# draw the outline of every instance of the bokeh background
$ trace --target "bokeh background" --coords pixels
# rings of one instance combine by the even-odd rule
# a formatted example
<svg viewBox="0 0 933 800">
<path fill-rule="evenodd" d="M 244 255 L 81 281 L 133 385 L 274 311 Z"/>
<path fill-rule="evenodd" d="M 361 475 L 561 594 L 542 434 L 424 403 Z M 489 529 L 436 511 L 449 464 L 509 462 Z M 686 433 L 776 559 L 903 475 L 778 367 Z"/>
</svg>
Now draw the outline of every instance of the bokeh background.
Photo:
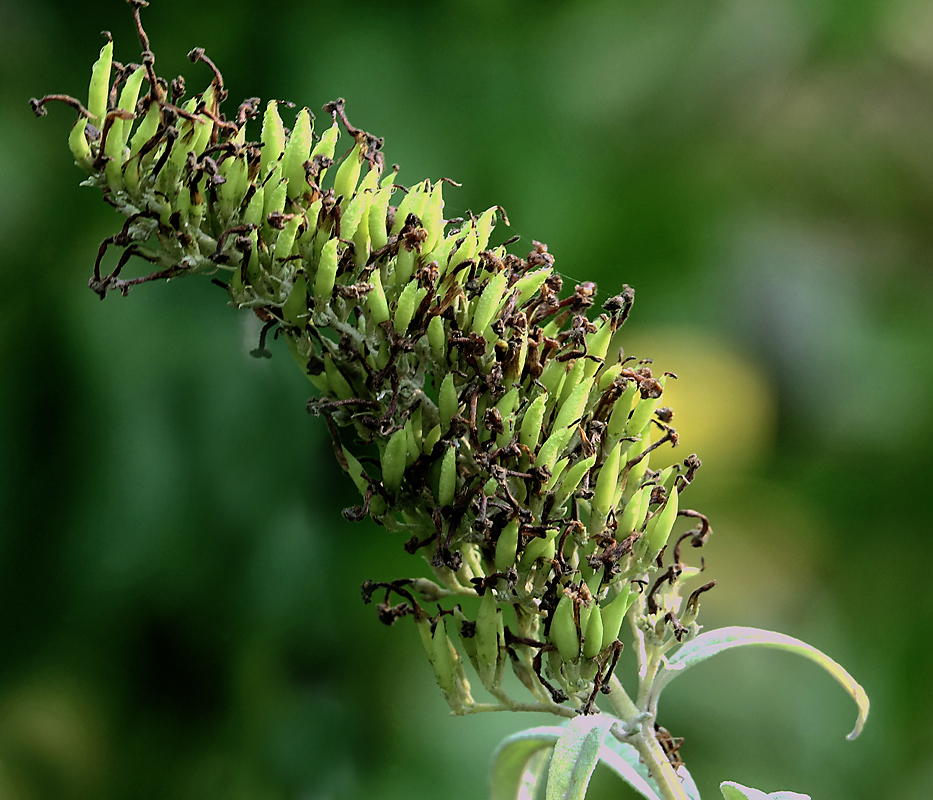
<svg viewBox="0 0 933 800">
<path fill-rule="evenodd" d="M 638 299 L 621 344 L 681 376 L 671 390 L 684 455 L 696 451 L 705 462 L 689 498 L 713 520 L 706 573 L 720 582 L 703 602 L 705 624 L 770 626 L 818 645 L 850 669 L 872 696 L 872 714 L 862 739 L 846 743 L 855 707 L 817 667 L 781 653 L 734 653 L 703 665 L 670 686 L 660 712 L 706 798 L 717 797 L 719 780 L 807 792 L 824 800 L 933 797 L 933 598 L 928 488 L 933 477 L 933 6 L 926 0 L 477 0 L 306 2 L 153 0 L 144 16 L 162 75 L 185 74 L 194 93 L 210 79 L 185 53 L 202 45 L 224 71 L 232 107 L 248 96 L 288 98 L 313 108 L 344 95 L 353 123 L 386 137 L 387 161 L 402 163 L 400 182 L 448 176 L 464 184 L 446 193 L 449 213 L 503 204 L 522 253 L 545 240 L 566 278 L 597 280 L 604 298 L 631 283 Z M 26 100 L 54 90 L 82 96 L 105 29 L 113 31 L 119 60 L 139 59 L 130 14 L 120 0 L 0 2 L 0 796 L 1 800 L 483 798 L 487 761 L 501 735 L 548 720 L 507 715 L 450 718 L 411 627 L 384 628 L 358 595 L 361 581 L 415 574 L 419 566 L 381 528 L 346 523 L 338 511 L 356 501 L 349 481 L 335 471 L 324 425 L 304 414 L 310 389 L 282 347 L 270 362 L 250 359 L 259 321 L 226 308 L 224 294 L 205 279 L 146 286 L 102 303 L 85 287 L 99 242 L 120 224 L 96 192 L 82 188 L 65 141 L 74 115 L 62 106 L 36 121 Z M 598 774 L 592 797 L 627 797 L 610 776 Z"/>
</svg>

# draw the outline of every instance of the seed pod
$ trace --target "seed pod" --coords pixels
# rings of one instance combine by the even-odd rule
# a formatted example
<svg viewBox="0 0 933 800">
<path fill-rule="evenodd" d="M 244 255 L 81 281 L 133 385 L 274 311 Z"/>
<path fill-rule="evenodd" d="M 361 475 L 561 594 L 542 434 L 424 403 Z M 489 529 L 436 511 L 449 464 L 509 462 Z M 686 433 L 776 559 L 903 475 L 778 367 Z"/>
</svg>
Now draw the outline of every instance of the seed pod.
<svg viewBox="0 0 933 800">
<path fill-rule="evenodd" d="M 243 223 L 255 225 L 257 228 L 264 220 L 264 186 L 259 186 L 253 194 L 243 214 Z"/>
<path fill-rule="evenodd" d="M 459 402 L 452 374 L 448 373 L 443 380 L 439 392 L 438 408 L 442 430 L 446 431 L 450 426 L 451 421 L 453 417 L 457 413 L 459 406 Z"/>
<path fill-rule="evenodd" d="M 302 108 L 298 113 L 294 127 L 284 147 L 282 158 L 282 175 L 287 185 L 287 193 L 289 198 L 298 198 L 309 190 L 304 164 L 309 158 L 312 141 L 312 130 L 313 126 L 310 111 L 306 108 Z M 351 238 L 351 234 L 343 238 Z"/>
<path fill-rule="evenodd" d="M 653 487 L 648 484 L 635 492 L 625 505 L 623 512 L 618 518 L 618 524 L 616 532 L 616 537 L 621 540 L 625 538 L 639 528 L 646 514 L 648 501 Z"/>
<path fill-rule="evenodd" d="M 402 229 L 406 223 L 409 214 L 420 215 L 421 209 L 428 195 L 430 186 L 428 181 L 422 181 L 411 188 L 401 201 L 397 209 L 391 231 L 391 235 L 397 235 Z"/>
<path fill-rule="evenodd" d="M 577 384 L 562 403 L 553 427 L 554 431 L 568 427 L 576 422 L 581 417 L 586 406 L 590 388 L 592 384 L 592 379 L 587 379 Z"/>
<path fill-rule="evenodd" d="M 443 215 L 444 203 L 442 195 L 442 182 L 437 182 L 434 187 L 424 207 L 422 223 L 427 235 L 422 247 L 424 252 L 429 252 L 433 249 L 443 233 L 444 224 Z"/>
<path fill-rule="evenodd" d="M 339 137 L 339 126 L 335 121 L 332 126 L 322 134 L 320 141 L 314 147 L 311 152 L 310 157 L 312 159 L 316 156 L 321 156 L 328 159 L 333 159 L 336 143 Z M 319 181 L 323 178 L 324 170 L 319 175 Z"/>
<path fill-rule="evenodd" d="M 647 523 L 644 536 L 645 545 L 648 557 L 653 560 L 666 544 L 677 516 L 679 494 L 675 491 L 670 493 L 664 507 L 653 516 Z"/>
<path fill-rule="evenodd" d="M 452 505 L 455 496 L 456 484 L 456 447 L 452 446 L 447 448 L 442 461 L 439 482 L 438 501 L 440 506 L 445 507 Z"/>
<path fill-rule="evenodd" d="M 490 280 L 477 301 L 475 301 L 475 306 L 471 328 L 473 332 L 482 335 L 493 318 L 501 300 L 506 284 L 507 279 L 505 273 L 499 273 Z"/>
<path fill-rule="evenodd" d="M 547 395 L 541 394 L 533 400 L 524 413 L 520 430 L 520 443 L 529 448 L 533 454 L 536 449 L 540 436 Z"/>
<path fill-rule="evenodd" d="M 387 224 L 387 214 L 388 204 L 392 194 L 392 188 L 385 188 L 376 192 L 367 213 L 369 235 L 374 251 L 383 247 L 388 243 Z"/>
<path fill-rule="evenodd" d="M 637 591 L 632 584 L 627 584 L 611 602 L 600 609 L 603 629 L 601 651 L 612 644 L 618 637 L 625 615 L 637 596 Z"/>
<path fill-rule="evenodd" d="M 499 631 L 501 612 L 498 608 L 492 589 L 487 589 L 481 601 L 476 623 L 476 633 L 474 639 L 476 646 L 476 656 L 481 669 L 485 671 L 490 675 L 494 673 L 499 657 Z M 480 677 L 484 679 L 484 684 L 487 682 L 481 672 Z"/>
<path fill-rule="evenodd" d="M 323 306 L 329 302 L 334 288 L 338 263 L 337 247 L 338 239 L 329 239 L 324 246 L 315 277 L 314 293 L 316 305 Z"/>
<path fill-rule="evenodd" d="M 345 239 L 354 238 L 361 229 L 365 234 L 364 238 L 368 244 L 368 223 L 366 219 L 369 206 L 373 198 L 373 191 L 378 175 L 376 169 L 371 169 L 360 185 L 357 192 L 344 208 L 341 220 L 341 237 Z M 358 248 L 357 259 L 361 264 L 365 264 L 368 254 L 364 245 Z"/>
<path fill-rule="evenodd" d="M 660 397 L 642 397 L 636 404 L 625 430 L 625 435 L 634 435 L 642 430 L 648 423 L 656 408 Z M 666 376 L 662 376 L 659 381 L 663 389 L 666 380 Z"/>
<path fill-rule="evenodd" d="M 599 470 L 594 496 L 592 502 L 593 517 L 602 517 L 598 524 L 601 526 L 612 507 L 612 502 L 615 491 L 620 469 L 621 442 L 615 446 L 606 458 Z M 590 529 L 590 534 L 598 532 Z"/>
<path fill-rule="evenodd" d="M 550 359 L 545 367 L 539 379 L 539 381 L 545 388 L 549 396 L 549 403 L 552 405 L 559 400 L 561 391 L 566 377 L 566 369 L 564 364 L 554 359 Z"/>
<path fill-rule="evenodd" d="M 134 114 L 142 81 L 145 75 L 145 67 L 138 67 L 126 80 L 120 94 L 118 108 L 130 113 Z M 119 165 L 122 166 L 124 159 L 124 150 L 132 125 L 132 120 L 125 120 L 118 118 L 113 121 L 108 137 L 108 146 L 112 142 L 119 154 Z"/>
<path fill-rule="evenodd" d="M 363 148 L 361 143 L 357 142 L 353 149 L 340 164 L 335 175 L 334 186 L 334 197 L 344 197 L 341 205 L 345 208 L 355 192 L 361 171 L 363 155 Z"/>
<path fill-rule="evenodd" d="M 612 335 L 611 323 L 607 320 L 603 319 L 594 333 L 588 334 L 586 347 L 587 355 L 600 360 L 598 361 L 587 358 L 584 368 L 584 376 L 591 379 L 601 366 L 609 346 Z"/>
<path fill-rule="evenodd" d="M 390 315 L 386 298 L 382 285 L 380 271 L 376 268 L 371 275 L 370 279 L 374 287 L 367 296 L 366 305 L 375 324 L 379 325 L 389 320 Z"/>
<path fill-rule="evenodd" d="M 330 354 L 324 355 L 325 372 L 332 392 L 338 399 L 343 400 L 353 397 L 354 393 L 352 388 L 334 362 Z"/>
<path fill-rule="evenodd" d="M 429 344 L 433 354 L 438 361 L 444 361 L 446 356 L 446 335 L 442 318 L 436 315 L 432 317 L 428 325 L 427 333 Z"/>
<path fill-rule="evenodd" d="M 411 466 L 421 453 L 421 447 L 420 436 L 416 436 L 412 417 L 409 417 L 404 426 L 404 430 L 406 435 L 406 467 Z"/>
<path fill-rule="evenodd" d="M 499 207 L 492 207 L 483 212 L 475 222 L 474 228 L 476 235 L 476 240 L 475 253 L 484 250 L 487 246 L 489 238 L 495 226 L 495 216 Z"/>
<path fill-rule="evenodd" d="M 280 165 L 274 168 L 271 178 L 266 184 L 263 224 L 270 215 L 283 213 L 287 199 L 287 181 L 278 179 L 281 169 Z"/>
<path fill-rule="evenodd" d="M 560 599 L 554 612 L 548 635 L 549 641 L 556 646 L 561 657 L 566 663 L 576 661 L 580 653 L 580 636 L 574 619 L 573 608 L 573 600 L 565 593 Z"/>
<path fill-rule="evenodd" d="M 161 107 L 156 103 L 152 103 L 130 140 L 130 156 L 131 158 L 137 155 L 145 144 L 151 140 L 158 130 L 161 120 Z"/>
<path fill-rule="evenodd" d="M 640 486 L 648 467 L 650 459 L 650 455 L 644 457 L 634 465 L 631 468 L 626 476 L 625 485 L 626 494 L 632 494 Z M 651 445 L 651 431 L 649 423 L 641 433 L 640 440 L 624 450 L 630 455 L 636 455 L 646 450 Z M 622 487 L 618 487 L 617 494 L 621 492 Z M 627 445 L 630 444 L 626 442 L 621 445 Z"/>
<path fill-rule="evenodd" d="M 583 654 L 585 658 L 594 658 L 602 651 L 603 631 L 603 624 L 601 610 L 594 600 L 592 605 L 588 620 L 586 624 L 583 647 Z"/>
<path fill-rule="evenodd" d="M 93 66 L 89 88 L 88 110 L 91 115 L 91 121 L 99 129 L 103 129 L 104 119 L 107 112 L 112 64 L 113 43 L 111 39 L 102 48 L 98 59 Z"/>
<path fill-rule="evenodd" d="M 527 274 L 514 284 L 512 288 L 518 291 L 518 298 L 516 302 L 516 308 L 519 308 L 532 298 L 538 291 L 554 270 L 550 266 Z"/>
<path fill-rule="evenodd" d="M 87 140 L 85 134 L 86 127 L 88 121 L 86 117 L 81 117 L 73 127 L 69 136 L 69 147 L 75 158 L 77 164 L 89 172 L 93 172 L 93 157 Z"/>
<path fill-rule="evenodd" d="M 404 429 L 400 429 L 389 438 L 382 456 L 382 478 L 383 484 L 388 491 L 395 493 L 400 486 L 406 467 L 407 441 Z"/>
<path fill-rule="evenodd" d="M 307 280 L 305 275 L 302 271 L 296 277 L 291 291 L 285 303 L 282 307 L 282 315 L 285 322 L 294 327 L 303 327 L 308 319 L 308 307 Z"/>
<path fill-rule="evenodd" d="M 633 380 L 628 383 L 622 394 L 615 402 L 609 421 L 607 428 L 607 434 L 616 439 L 624 434 L 632 407 L 632 402 L 638 389 L 637 383 Z"/>
<path fill-rule="evenodd" d="M 239 210 L 248 188 L 247 166 L 245 157 L 241 156 L 236 158 L 228 160 L 223 163 L 230 166 L 223 172 L 225 180 L 217 189 L 217 195 L 221 217 L 229 219 L 235 211 Z"/>
<path fill-rule="evenodd" d="M 622 368 L 622 364 L 615 364 L 602 370 L 598 376 L 597 387 L 600 392 L 605 392 L 617 377 Z"/>
<path fill-rule="evenodd" d="M 446 619 L 442 616 L 436 624 L 432 640 L 432 664 L 438 684 L 443 692 L 450 697 L 456 696 L 455 679 L 454 653 L 452 653 L 452 646 L 446 628 Z"/>
<path fill-rule="evenodd" d="M 552 469 L 559 456 L 564 450 L 569 442 L 574 432 L 574 427 L 570 427 L 563 429 L 554 431 L 548 438 L 541 447 L 535 459 L 535 467 L 542 468 Z"/>
<path fill-rule="evenodd" d="M 519 527 L 519 520 L 517 517 L 510 520 L 501 531 L 496 545 L 495 556 L 495 563 L 496 569 L 500 572 L 504 572 L 510 567 L 514 566 L 516 561 Z"/>
<path fill-rule="evenodd" d="M 393 322 L 396 332 L 403 336 L 407 331 L 413 315 L 426 290 L 421 288 L 415 281 L 406 284 L 397 302 Z"/>
<path fill-rule="evenodd" d="M 558 533 L 558 529 L 548 530 L 544 538 L 537 537 L 533 539 L 527 544 L 523 550 L 519 565 L 519 570 L 524 571 L 529 570 L 539 558 L 552 558 L 555 545 L 554 542 Z"/>
<path fill-rule="evenodd" d="M 260 178 L 264 178 L 277 163 L 284 152 L 286 141 L 285 129 L 277 108 L 278 104 L 275 100 L 269 100 L 264 114 L 261 135 Z"/>
<path fill-rule="evenodd" d="M 595 453 L 589 457 L 579 461 L 571 467 L 561 482 L 560 486 L 555 496 L 554 508 L 560 508 L 577 488 L 586 472 L 592 468 L 595 463 L 597 457 Z"/>
</svg>

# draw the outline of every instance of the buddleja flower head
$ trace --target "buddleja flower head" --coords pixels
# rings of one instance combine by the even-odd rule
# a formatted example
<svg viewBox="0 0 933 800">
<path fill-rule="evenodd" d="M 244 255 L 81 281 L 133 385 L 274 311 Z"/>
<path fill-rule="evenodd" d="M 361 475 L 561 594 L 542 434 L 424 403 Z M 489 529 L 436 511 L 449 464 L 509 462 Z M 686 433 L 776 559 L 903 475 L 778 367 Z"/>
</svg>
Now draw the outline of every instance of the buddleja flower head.
<svg viewBox="0 0 933 800">
<path fill-rule="evenodd" d="M 116 63 L 110 37 L 93 69 L 88 106 L 58 94 L 32 102 L 38 114 L 52 98 L 73 104 L 81 114 L 68 142 L 88 181 L 127 219 L 120 232 L 104 241 L 89 286 L 101 296 L 144 282 L 199 273 L 224 276 L 232 306 L 253 309 L 266 324 L 257 354 L 265 354 L 265 334 L 274 329 L 319 393 L 308 410 L 327 419 L 338 461 L 361 492 L 361 504 L 344 512 L 351 520 L 371 519 L 403 538 L 408 552 L 424 555 L 433 577 L 366 583 L 364 600 L 380 592 L 379 615 L 386 623 L 413 616 L 442 691 L 455 712 L 475 708 L 461 661 L 462 648 L 485 687 L 506 707 L 516 707 L 501 683 L 507 663 L 543 708 L 567 702 L 588 711 L 620 655 L 619 633 L 626 613 L 656 642 L 680 641 L 695 633 L 699 589 L 685 600 L 679 594 L 684 579 L 699 571 L 681 563 L 680 541 L 704 544 L 709 528 L 703 515 L 679 508 L 679 495 L 700 467 L 696 457 L 657 473 L 649 468 L 650 453 L 662 444 L 677 445 L 671 410 L 661 405 L 666 379 L 612 347 L 614 335 L 629 315 L 635 294 L 626 285 L 593 316 L 596 286 L 585 282 L 561 300 L 562 280 L 545 245 L 537 243 L 523 259 L 489 243 L 498 221 L 508 222 L 498 206 L 463 219 L 445 219 L 443 181 L 402 188 L 384 165 L 381 140 L 349 124 L 342 99 L 323 106 L 328 125 L 316 136 L 312 112 L 303 107 L 286 130 L 276 100 L 265 105 L 256 142 L 260 102 L 247 99 L 229 121 L 220 109 L 227 93 L 220 73 L 200 48 L 188 54 L 214 74 L 205 91 L 186 100 L 185 81 L 158 78 L 136 0 L 132 4 L 143 51 L 141 65 Z M 680 537 L 665 568 L 662 559 L 677 513 L 699 519 L 699 527 Z M 121 273 L 133 254 L 157 265 L 153 273 L 125 280 Z M 115 268 L 103 275 L 102 259 L 110 245 L 124 249 Z"/>
</svg>

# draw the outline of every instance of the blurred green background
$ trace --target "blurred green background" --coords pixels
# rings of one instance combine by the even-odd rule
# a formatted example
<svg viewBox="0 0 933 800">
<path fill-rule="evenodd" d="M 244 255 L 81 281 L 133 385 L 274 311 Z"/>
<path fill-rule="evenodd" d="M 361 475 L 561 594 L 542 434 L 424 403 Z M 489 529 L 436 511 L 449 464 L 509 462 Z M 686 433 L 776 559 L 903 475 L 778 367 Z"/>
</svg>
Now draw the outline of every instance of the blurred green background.
<svg viewBox="0 0 933 800">
<path fill-rule="evenodd" d="M 850 669 L 872 696 L 872 714 L 862 739 L 845 742 L 856 709 L 824 673 L 783 653 L 736 653 L 698 668 L 669 688 L 660 712 L 707 799 L 723 779 L 826 798 L 933 797 L 933 601 L 928 490 L 933 473 L 933 8 L 927 0 L 819 0 L 304 2 L 153 0 L 144 17 L 162 75 L 186 74 L 190 93 L 202 90 L 210 75 L 185 55 L 202 45 L 225 73 L 231 113 L 246 96 L 286 98 L 313 108 L 344 95 L 352 122 L 385 137 L 387 161 L 402 164 L 401 183 L 449 175 L 464 185 L 446 192 L 448 213 L 505 206 L 522 253 L 545 240 L 568 281 L 595 279 L 604 298 L 631 283 L 638 298 L 622 344 L 681 375 L 671 392 L 684 455 L 697 451 L 705 462 L 688 500 L 713 519 L 706 573 L 720 582 L 704 601 L 704 624 L 769 626 L 818 645 Z M 350 482 L 335 471 L 324 425 L 304 414 L 310 388 L 281 347 L 270 362 L 251 359 L 259 322 L 226 308 L 224 294 L 205 279 L 146 286 L 101 304 L 86 286 L 99 242 L 120 224 L 96 192 L 82 188 L 65 141 L 74 115 L 60 106 L 36 121 L 26 99 L 58 90 L 83 97 L 103 28 L 115 33 L 117 59 L 138 60 L 138 44 L 123 2 L 0 1 L 0 365 L 0 800 L 483 798 L 487 760 L 501 735 L 549 720 L 509 715 L 450 718 L 411 626 L 386 629 L 359 599 L 359 583 L 417 573 L 419 566 L 381 528 L 345 523 L 338 511 L 356 501 Z M 598 775 L 593 797 L 625 796 L 607 775 Z"/>
</svg>

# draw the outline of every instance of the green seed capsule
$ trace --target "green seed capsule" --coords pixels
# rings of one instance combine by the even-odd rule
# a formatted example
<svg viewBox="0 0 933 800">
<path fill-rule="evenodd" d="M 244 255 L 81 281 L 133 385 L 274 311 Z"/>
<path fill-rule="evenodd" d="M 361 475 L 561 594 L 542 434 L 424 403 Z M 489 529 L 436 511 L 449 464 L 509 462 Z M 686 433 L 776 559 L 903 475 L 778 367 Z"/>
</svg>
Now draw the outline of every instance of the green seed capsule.
<svg viewBox="0 0 933 800">
<path fill-rule="evenodd" d="M 475 643 L 477 660 L 481 668 L 489 674 L 493 673 L 498 662 L 499 656 L 499 628 L 501 621 L 501 612 L 498 608 L 492 589 L 487 589 L 481 601 L 476 623 Z"/>
<path fill-rule="evenodd" d="M 559 399 L 566 375 L 566 368 L 564 364 L 552 358 L 545 367 L 539 379 L 540 383 L 544 386 L 549 396 L 552 403 L 556 403 Z"/>
<path fill-rule="evenodd" d="M 225 174 L 225 182 L 217 188 L 217 194 L 221 216 L 228 219 L 240 208 L 249 185 L 248 181 L 246 160 L 243 156 L 233 159 L 228 159 L 225 163 L 231 163 Z"/>
<path fill-rule="evenodd" d="M 519 435 L 521 444 L 529 448 L 533 454 L 538 445 L 547 397 L 546 393 L 542 394 L 533 400 L 526 410 L 523 417 Z"/>
<path fill-rule="evenodd" d="M 600 372 L 597 383 L 598 388 L 600 392 L 605 392 L 617 377 L 622 368 L 622 364 L 615 364 L 604 369 Z"/>
<path fill-rule="evenodd" d="M 280 261 L 283 261 L 291 256 L 293 250 L 298 227 L 302 220 L 302 216 L 294 215 L 286 223 L 284 228 L 279 232 L 274 245 L 274 258 Z"/>
<path fill-rule="evenodd" d="M 70 149 L 74 156 L 77 164 L 89 172 L 93 171 L 93 158 L 85 133 L 88 120 L 84 117 L 81 117 L 72 129 L 68 140 Z"/>
<path fill-rule="evenodd" d="M 315 277 L 314 293 L 316 305 L 321 306 L 329 303 L 335 285 L 338 262 L 337 239 L 329 239 L 324 246 Z"/>
<path fill-rule="evenodd" d="M 630 380 L 622 394 L 616 401 L 613 407 L 607 428 L 607 433 L 610 437 L 617 438 L 623 435 L 625 431 L 632 406 L 632 402 L 638 390 L 637 382 Z"/>
<path fill-rule="evenodd" d="M 512 288 L 518 291 L 518 297 L 516 303 L 516 308 L 519 308 L 534 297 L 543 284 L 553 271 L 552 267 L 548 267 L 529 273 L 518 281 Z"/>
<path fill-rule="evenodd" d="M 432 662 L 439 687 L 449 697 L 456 697 L 454 654 L 451 652 L 453 648 L 446 630 L 446 618 L 441 617 L 436 624 L 433 637 Z"/>
<path fill-rule="evenodd" d="M 595 453 L 589 457 L 577 462 L 574 466 L 570 468 L 561 483 L 555 497 L 554 508 L 560 508 L 563 504 L 578 487 L 583 477 L 594 465 L 597 457 Z"/>
<path fill-rule="evenodd" d="M 508 568 L 515 565 L 518 544 L 519 522 L 518 518 L 514 518 L 505 525 L 500 534 L 496 545 L 495 556 L 495 565 L 497 570 L 504 573 Z"/>
<path fill-rule="evenodd" d="M 98 59 L 93 66 L 89 89 L 88 111 L 90 112 L 92 123 L 99 129 L 103 128 L 104 119 L 107 112 L 112 64 L 113 42 L 109 40 L 101 50 Z"/>
<path fill-rule="evenodd" d="M 385 188 L 376 192 L 368 211 L 368 230 L 373 249 L 377 250 L 383 247 L 388 243 L 387 224 L 387 211 L 392 192 L 392 188 Z"/>
<path fill-rule="evenodd" d="M 362 166 L 363 150 L 362 144 L 358 142 L 353 149 L 340 164 L 335 175 L 334 186 L 334 196 L 343 198 L 341 205 L 345 208 L 355 192 Z"/>
<path fill-rule="evenodd" d="M 158 130 L 161 120 L 161 108 L 157 103 L 152 103 L 142 120 L 136 131 L 132 136 L 130 142 L 130 152 L 131 158 L 137 155 L 145 144 L 151 140 Z"/>
<path fill-rule="evenodd" d="M 553 469 L 555 463 L 566 447 L 574 433 L 574 428 L 571 427 L 555 431 L 551 434 L 541 447 L 535 460 L 535 467 L 542 468 Z"/>
<path fill-rule="evenodd" d="M 406 436 L 406 444 L 407 448 L 406 457 L 406 467 L 411 466 L 421 453 L 421 447 L 420 436 L 415 435 L 413 422 L 411 416 L 405 423 L 404 429 Z"/>
<path fill-rule="evenodd" d="M 647 511 L 647 503 L 653 487 L 648 484 L 635 492 L 625 505 L 623 513 L 618 518 L 616 537 L 621 540 L 625 538 L 635 531 L 639 529 Z"/>
<path fill-rule="evenodd" d="M 370 204 L 374 196 L 373 191 L 379 174 L 375 169 L 371 169 L 360 185 L 358 191 L 345 207 L 341 220 L 341 237 L 345 239 L 355 238 L 361 230 L 365 235 L 365 244 L 368 245 L 369 234 L 367 217 Z M 359 247 L 358 260 L 364 265 L 368 257 L 364 247 Z"/>
<path fill-rule="evenodd" d="M 523 550 L 519 565 L 520 570 L 525 571 L 531 568 L 537 559 L 542 558 L 553 558 L 555 545 L 554 543 L 558 533 L 556 529 L 547 532 L 545 537 L 532 539 Z"/>
<path fill-rule="evenodd" d="M 669 494 L 668 499 L 663 508 L 652 517 L 647 523 L 644 536 L 645 544 L 650 559 L 654 559 L 667 542 L 676 519 L 678 509 L 679 493 L 675 491 Z"/>
<path fill-rule="evenodd" d="M 259 186 L 253 194 L 243 214 L 243 219 L 244 223 L 253 225 L 259 227 L 264 220 L 264 186 Z"/>
<path fill-rule="evenodd" d="M 287 199 L 287 182 L 284 180 L 275 180 L 281 168 L 277 166 L 273 172 L 272 179 L 266 185 L 263 224 L 267 217 L 272 214 L 281 214 L 284 210 Z"/>
<path fill-rule="evenodd" d="M 599 610 L 602 620 L 603 632 L 601 650 L 609 646 L 617 639 L 625 616 L 638 594 L 632 584 L 627 584 L 610 603 Z"/>
<path fill-rule="evenodd" d="M 432 317 L 428 325 L 427 333 L 429 344 L 433 354 L 437 360 L 443 362 L 446 356 L 446 334 L 444 328 L 443 319 L 438 315 Z"/>
<path fill-rule="evenodd" d="M 275 100 L 269 100 L 264 114 L 261 135 L 262 146 L 260 160 L 260 178 L 264 178 L 278 162 L 284 151 L 286 142 L 285 129 L 277 108 L 278 104 Z"/>
<path fill-rule="evenodd" d="M 601 651 L 604 631 L 601 610 L 599 606 L 594 601 L 586 624 L 583 648 L 583 654 L 585 658 L 595 658 Z"/>
<path fill-rule="evenodd" d="M 407 439 L 404 429 L 400 429 L 389 438 L 382 456 L 382 476 L 383 484 L 387 490 L 393 493 L 397 491 L 401 484 L 405 472 L 407 456 Z"/>
<path fill-rule="evenodd" d="M 629 470 L 625 483 L 628 493 L 632 493 L 640 486 L 649 465 L 650 456 L 645 456 Z M 640 441 L 632 444 L 628 450 L 627 455 L 636 456 L 649 447 L 651 442 L 650 422 L 641 433 Z"/>
<path fill-rule="evenodd" d="M 310 157 L 313 160 L 317 155 L 328 159 L 333 159 L 336 143 L 339 137 L 339 125 L 335 122 L 330 128 L 323 133 L 320 140 L 314 147 L 311 152 Z M 320 185 L 327 170 L 322 169 L 318 176 L 318 182 Z"/>
<path fill-rule="evenodd" d="M 488 244 L 489 238 L 495 226 L 495 216 L 498 210 L 498 207 L 492 207 L 481 214 L 475 223 L 476 239 L 475 253 L 480 252 L 486 248 Z"/>
<path fill-rule="evenodd" d="M 309 158 L 312 141 L 312 130 L 313 126 L 310 111 L 304 107 L 298 114 L 292 131 L 284 147 L 282 158 L 282 174 L 287 186 L 288 198 L 298 198 L 308 191 L 309 187 L 303 165 Z M 352 234 L 344 237 L 351 238 Z"/>
<path fill-rule="evenodd" d="M 583 414 L 587 401 L 592 383 L 592 378 L 579 383 L 571 390 L 561 406 L 553 427 L 555 431 L 573 425 Z"/>
<path fill-rule="evenodd" d="M 550 626 L 548 639 L 555 645 L 562 659 L 569 663 L 577 660 L 580 653 L 580 637 L 573 616 L 573 602 L 568 595 L 564 594 L 560 599 L 554 612 L 554 616 Z"/>
<path fill-rule="evenodd" d="M 615 446 L 604 461 L 599 471 L 594 496 L 592 502 L 593 514 L 601 516 L 603 521 L 612 508 L 612 501 L 615 491 L 620 469 L 621 443 Z"/>
<path fill-rule="evenodd" d="M 420 288 L 416 282 L 409 282 L 403 290 L 397 302 L 395 314 L 393 320 L 393 324 L 397 333 L 403 336 L 407 331 L 414 313 L 427 290 Z"/>
<path fill-rule="evenodd" d="M 324 356 L 325 374 L 328 380 L 332 392 L 338 399 L 343 400 L 356 396 L 352 388 L 349 383 L 338 368 L 329 354 Z"/>
<path fill-rule="evenodd" d="M 634 435 L 642 430 L 649 422 L 658 404 L 660 398 L 642 397 L 636 404 L 625 430 L 625 435 L 629 436 Z M 666 376 L 660 379 L 659 383 L 663 386 L 666 380 Z"/>
<path fill-rule="evenodd" d="M 146 72 L 144 67 L 138 67 L 125 82 L 119 98 L 118 108 L 134 114 L 141 85 Z M 108 135 L 108 143 L 113 139 L 114 143 L 119 146 L 121 166 L 124 158 L 123 149 L 126 145 L 132 125 L 132 120 L 115 119 Z"/>
<path fill-rule="evenodd" d="M 288 298 L 282 308 L 283 319 L 290 325 L 296 327 L 304 327 L 308 320 L 308 305 L 307 280 L 304 273 L 298 273 Z"/>
<path fill-rule="evenodd" d="M 422 246 L 424 252 L 431 252 L 443 233 L 444 223 L 443 217 L 444 201 L 442 195 L 442 183 L 438 182 L 434 187 L 425 205 L 422 224 L 428 234 Z"/>
<path fill-rule="evenodd" d="M 612 335 L 611 325 L 607 320 L 603 320 L 599 325 L 595 333 L 588 334 L 586 347 L 588 355 L 601 360 L 597 361 L 586 358 L 584 369 L 584 376 L 591 379 L 602 365 L 602 361 L 606 356 Z"/>
<path fill-rule="evenodd" d="M 398 234 L 404 226 L 409 214 L 414 214 L 419 217 L 430 191 L 430 184 L 426 179 L 412 187 L 402 200 L 397 209 L 391 231 L 392 236 Z"/>
<path fill-rule="evenodd" d="M 370 280 L 373 284 L 374 288 L 367 296 L 366 305 L 375 324 L 379 325 L 389 320 L 390 316 L 389 310 L 385 294 L 382 285 L 380 272 L 377 268 L 371 275 Z"/>
<path fill-rule="evenodd" d="M 448 447 L 445 452 L 441 466 L 439 484 L 438 501 L 440 506 L 445 507 L 452 506 L 456 488 L 456 447 Z"/>
<path fill-rule="evenodd" d="M 438 408 L 442 430 L 445 431 L 449 429 L 453 417 L 457 414 L 459 407 L 459 399 L 454 384 L 453 375 L 449 372 L 443 379 L 439 392 Z"/>
</svg>

